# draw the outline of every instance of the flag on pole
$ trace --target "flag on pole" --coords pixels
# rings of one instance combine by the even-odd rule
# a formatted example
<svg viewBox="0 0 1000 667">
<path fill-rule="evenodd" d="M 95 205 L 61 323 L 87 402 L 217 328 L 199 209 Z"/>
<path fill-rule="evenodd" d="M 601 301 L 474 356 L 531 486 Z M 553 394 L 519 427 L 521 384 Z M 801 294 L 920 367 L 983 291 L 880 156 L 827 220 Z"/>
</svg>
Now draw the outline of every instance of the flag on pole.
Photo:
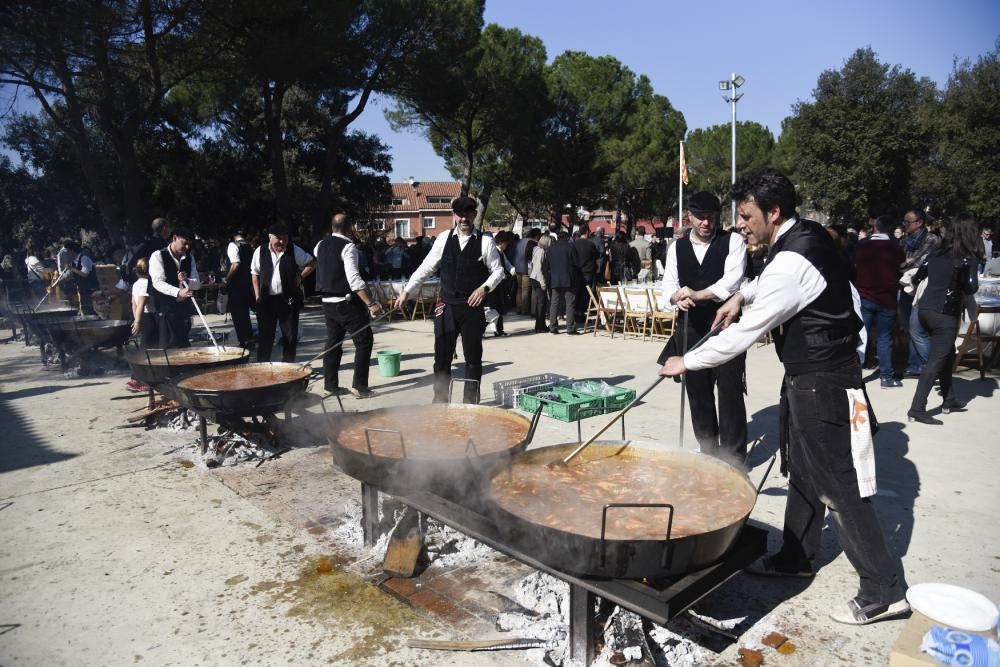
<svg viewBox="0 0 1000 667">
<path fill-rule="evenodd" d="M 688 173 L 684 150 L 684 144 L 682 141 L 680 144 L 680 169 L 681 179 L 686 186 L 689 182 L 688 177 Z"/>
</svg>

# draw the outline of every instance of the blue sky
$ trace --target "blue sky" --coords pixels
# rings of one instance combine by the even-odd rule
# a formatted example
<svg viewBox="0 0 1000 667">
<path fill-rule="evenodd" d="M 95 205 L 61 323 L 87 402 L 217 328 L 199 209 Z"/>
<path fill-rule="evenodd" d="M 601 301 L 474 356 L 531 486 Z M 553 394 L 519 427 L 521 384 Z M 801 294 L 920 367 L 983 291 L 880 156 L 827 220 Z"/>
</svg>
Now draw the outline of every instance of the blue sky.
<svg viewBox="0 0 1000 667">
<path fill-rule="evenodd" d="M 717 82 L 735 72 L 747 79 L 737 110 L 739 120 L 752 120 L 768 126 L 776 135 L 795 101 L 809 100 L 819 74 L 826 69 L 838 69 L 857 48 L 872 46 L 882 62 L 901 65 L 944 86 L 956 59 L 974 59 L 992 49 L 1000 33 L 1000 0 L 764 0 L 681 2 L 668 0 L 487 0 L 485 20 L 541 37 L 550 59 L 567 50 L 614 56 L 636 73 L 648 75 L 657 94 L 664 95 L 684 114 L 689 130 L 729 122 L 729 107 L 720 96 Z M 393 160 L 392 180 L 399 181 L 411 176 L 423 181 L 452 179 L 423 136 L 412 132 L 393 133 L 383 115 L 384 100 L 376 99 L 351 127 L 379 135 L 389 147 Z M 0 109 L 6 111 L 13 90 L 0 87 Z M 17 107 L 22 110 L 36 107 L 23 89 Z"/>
<path fill-rule="evenodd" d="M 666 96 L 685 116 L 689 130 L 730 121 L 730 110 L 719 94 L 717 82 L 735 72 L 747 79 L 737 108 L 738 120 L 752 120 L 768 126 L 776 135 L 795 101 L 809 100 L 820 72 L 839 68 L 856 49 L 871 46 L 884 63 L 900 65 L 945 86 L 956 57 L 973 59 L 991 50 L 1000 34 L 1000 0 L 866 0 L 767 0 L 680 2 L 669 0 L 487 0 L 485 20 L 542 38 L 550 60 L 567 49 L 614 56 L 636 73 L 649 76 L 656 93 Z M 377 134 L 392 148 L 394 181 L 411 176 L 424 181 L 451 179 L 442 162 L 422 136 L 410 132 L 394 133 L 384 119 L 380 100 L 357 120 L 353 127 Z"/>
</svg>

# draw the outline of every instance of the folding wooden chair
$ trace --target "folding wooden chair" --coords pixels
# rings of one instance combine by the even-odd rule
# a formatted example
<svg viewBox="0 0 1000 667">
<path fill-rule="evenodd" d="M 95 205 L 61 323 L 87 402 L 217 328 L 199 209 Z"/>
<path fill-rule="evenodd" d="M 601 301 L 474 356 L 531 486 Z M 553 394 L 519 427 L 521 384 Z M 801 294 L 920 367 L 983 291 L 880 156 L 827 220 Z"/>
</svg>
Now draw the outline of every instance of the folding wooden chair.
<svg viewBox="0 0 1000 667">
<path fill-rule="evenodd" d="M 620 287 L 619 291 L 623 314 L 623 338 L 627 338 L 630 331 L 640 336 L 645 342 L 649 323 L 651 308 L 649 302 L 648 290 L 637 287 Z"/>
<path fill-rule="evenodd" d="M 651 311 L 650 317 L 651 321 L 651 338 L 667 339 L 674 333 L 676 322 L 677 310 L 670 308 L 666 297 L 660 289 L 651 288 L 647 290 Z"/>
<path fill-rule="evenodd" d="M 597 300 L 599 312 L 599 319 L 602 323 L 609 334 L 613 338 L 615 330 L 620 326 L 624 326 L 623 317 L 619 323 L 619 316 L 622 314 L 621 301 L 617 286 L 604 286 L 597 289 Z"/>
<path fill-rule="evenodd" d="M 409 319 L 414 320 L 419 310 L 422 319 L 426 320 L 429 312 L 434 308 L 438 298 L 438 284 L 424 284 L 421 285 L 415 298 L 413 308 Z"/>
<path fill-rule="evenodd" d="M 585 287 L 588 298 L 588 305 L 585 312 L 584 321 L 581 329 L 581 333 L 586 333 L 588 327 L 593 320 L 594 332 L 596 334 L 598 324 L 600 320 L 600 307 L 599 302 L 592 288 L 588 285 Z"/>
</svg>

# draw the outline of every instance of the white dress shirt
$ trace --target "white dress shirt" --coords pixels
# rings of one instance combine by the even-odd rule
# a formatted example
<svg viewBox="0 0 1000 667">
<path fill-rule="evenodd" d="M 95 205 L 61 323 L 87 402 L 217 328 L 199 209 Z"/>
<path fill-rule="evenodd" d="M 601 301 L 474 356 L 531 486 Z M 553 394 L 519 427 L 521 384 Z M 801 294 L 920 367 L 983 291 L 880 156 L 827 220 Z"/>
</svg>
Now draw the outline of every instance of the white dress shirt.
<svg viewBox="0 0 1000 667">
<path fill-rule="evenodd" d="M 476 230 L 466 237 L 457 233 L 457 230 L 448 230 L 437 236 L 431 249 L 428 254 L 406 284 L 405 291 L 410 294 L 437 269 L 443 257 L 445 246 L 453 233 L 457 235 L 460 251 L 464 250 L 470 239 L 482 233 Z M 482 253 L 480 259 L 489 270 L 490 274 L 483 286 L 492 291 L 504 278 L 504 268 L 493 238 L 489 236 L 483 235 L 482 240 Z"/>
<path fill-rule="evenodd" d="M 697 349 L 684 354 L 684 365 L 689 370 L 699 370 L 718 366 L 745 351 L 765 334 L 803 310 L 825 290 L 827 282 L 820 272 L 801 254 L 794 252 L 778 252 L 767 263 L 764 271 L 753 281 L 747 283 L 740 291 L 747 303 L 755 302 L 754 306 L 744 311 L 739 321 L 733 324 Z M 791 217 L 780 226 L 775 241 L 788 232 L 797 223 L 797 217 Z M 851 284 L 855 311 L 860 316 L 860 299 Z"/>
<path fill-rule="evenodd" d="M 231 264 L 240 262 L 239 253 L 239 245 L 235 241 L 231 241 L 227 247 L 227 258 Z"/>
<path fill-rule="evenodd" d="M 356 292 L 365 288 L 366 284 L 359 271 L 359 251 L 357 245 L 349 238 L 341 234 L 333 233 L 332 236 L 348 241 L 342 250 L 341 255 L 344 266 L 347 281 L 352 292 Z M 322 298 L 323 303 L 335 303 L 350 300 L 351 295 L 344 296 L 327 296 Z M 318 258 L 321 241 L 314 248 L 314 256 Z"/>
<path fill-rule="evenodd" d="M 723 277 L 707 288 L 714 294 L 714 301 L 721 302 L 738 290 L 745 272 L 746 260 L 746 243 L 740 234 L 733 232 L 730 236 L 728 253 L 725 261 Z M 666 263 L 663 280 L 663 291 L 665 299 L 669 302 L 670 297 L 681 287 L 677 259 L 677 244 L 673 243 L 667 248 Z M 703 262 L 711 243 L 703 243 L 697 240 L 693 233 L 689 235 L 694 253 L 699 264 Z"/>
<path fill-rule="evenodd" d="M 149 278 L 154 289 L 163 294 L 176 298 L 181 288 L 172 285 L 166 281 L 166 269 L 164 265 L 161 251 L 155 251 L 149 258 Z M 195 262 L 193 258 L 190 264 L 190 272 L 187 278 L 187 287 L 193 291 L 200 289 L 201 285 Z M 167 254 L 174 260 L 174 266 L 170 269 L 175 272 L 180 271 L 180 262 L 184 257 L 176 258 L 167 246 Z"/>
<path fill-rule="evenodd" d="M 271 259 L 273 269 L 270 284 L 269 294 L 274 295 L 279 295 L 283 293 L 281 278 L 278 268 L 280 260 L 288 249 L 279 254 L 273 253 L 269 244 L 260 246 L 254 251 L 251 263 L 251 274 L 259 277 L 261 264 L 261 253 L 263 249 L 267 250 Z M 295 244 L 291 244 L 296 265 L 301 269 L 311 262 L 313 257 L 300 247 Z"/>
<path fill-rule="evenodd" d="M 131 295 L 133 307 L 140 298 L 145 300 L 143 310 L 144 313 L 151 313 L 151 306 L 148 291 L 149 278 L 138 278 L 131 288 Z"/>
<path fill-rule="evenodd" d="M 80 265 L 77 270 L 81 271 L 85 275 L 89 276 L 92 272 L 94 268 L 94 264 L 92 260 L 88 255 L 82 255 L 78 257 Z"/>
</svg>

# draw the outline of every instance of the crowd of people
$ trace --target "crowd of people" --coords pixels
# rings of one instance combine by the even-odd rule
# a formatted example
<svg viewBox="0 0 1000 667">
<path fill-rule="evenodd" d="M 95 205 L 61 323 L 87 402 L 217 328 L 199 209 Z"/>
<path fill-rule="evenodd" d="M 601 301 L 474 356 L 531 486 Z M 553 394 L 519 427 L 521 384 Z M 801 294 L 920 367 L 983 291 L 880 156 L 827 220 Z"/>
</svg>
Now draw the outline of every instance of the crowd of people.
<svg viewBox="0 0 1000 667">
<path fill-rule="evenodd" d="M 314 273 L 328 335 L 322 361 L 325 391 L 372 397 L 368 376 L 374 341 L 371 324 L 387 314 L 369 283 L 382 279 L 406 280 L 390 309 L 405 309 L 424 281 L 436 275 L 441 286 L 434 308 L 433 402 L 450 402 L 454 354 L 460 339 L 465 363 L 463 401 L 478 404 L 488 312 L 497 336 L 506 336 L 502 316 L 509 308 L 534 319 L 534 332 L 577 335 L 593 289 L 600 283 L 658 282 L 678 317 L 675 332 L 660 355 L 661 375 L 683 378 L 695 436 L 703 453 L 742 464 L 747 454 L 745 350 L 769 333 L 784 371 L 780 403 L 782 470 L 790 479 L 782 548 L 749 570 L 762 576 L 812 577 L 824 516 L 829 510 L 844 550 L 861 579 L 857 595 L 831 615 L 838 621 L 858 626 L 907 612 L 898 560 L 889 553 L 870 498 L 876 491 L 871 439 L 877 429 L 862 375 L 863 366 L 877 369 L 881 389 L 898 389 L 906 378 L 918 378 L 907 418 L 921 424 L 942 425 L 926 408 L 934 383 L 939 384 L 942 414 L 964 410 L 966 404 L 951 392 L 955 341 L 963 314 L 973 317 L 979 275 L 1000 275 L 991 229 L 964 215 L 943 225 L 932 221 L 921 207 L 873 216 L 864 224 L 823 226 L 796 215 L 794 185 L 776 169 L 757 169 L 746 174 L 732 187 L 738 215 L 734 229 L 721 229 L 722 202 L 712 193 L 696 192 L 688 198 L 682 235 L 651 235 L 639 224 L 632 239 L 622 230 L 607 239 L 603 227 L 570 229 L 558 222 L 517 235 L 509 230 L 490 235 L 474 226 L 479 202 L 465 195 L 451 202 L 456 224 L 436 237 L 370 245 L 357 240 L 352 220 L 342 211 L 333 216 L 328 234 L 308 250 L 292 242 L 285 225 L 275 224 L 256 240 L 237 229 L 225 243 L 210 243 L 160 217 L 153 221 L 149 236 L 134 248 L 82 247 L 75 239 L 43 249 L 31 243 L 4 251 L 0 278 L 39 298 L 56 282 L 75 284 L 82 310 L 90 309 L 97 262 L 118 265 L 120 285 L 132 292 L 133 331 L 144 347 L 188 347 L 196 294 L 208 281 L 219 283 L 240 345 L 256 349 L 256 361 L 270 361 L 279 330 L 283 362 L 295 361 L 305 281 Z M 347 336 L 355 343 L 351 387 L 340 387 L 341 346 Z M 130 389 L 145 390 L 133 379 Z"/>
</svg>

